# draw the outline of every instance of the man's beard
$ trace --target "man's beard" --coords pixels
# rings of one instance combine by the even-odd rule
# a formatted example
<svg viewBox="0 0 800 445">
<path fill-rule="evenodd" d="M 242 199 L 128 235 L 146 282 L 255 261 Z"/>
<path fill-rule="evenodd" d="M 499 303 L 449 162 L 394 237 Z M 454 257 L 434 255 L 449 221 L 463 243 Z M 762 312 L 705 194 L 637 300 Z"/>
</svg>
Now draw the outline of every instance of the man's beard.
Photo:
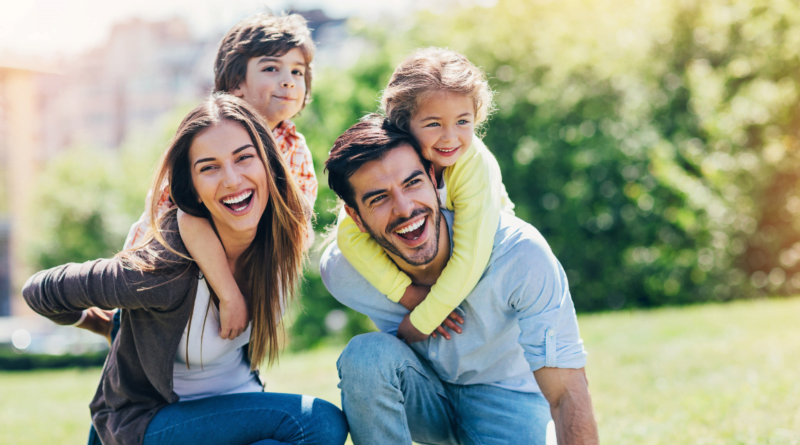
<svg viewBox="0 0 800 445">
<path fill-rule="evenodd" d="M 428 264 L 435 259 L 438 254 L 439 245 L 441 212 L 438 208 L 435 210 L 427 208 L 418 208 L 413 211 L 410 217 L 406 218 L 399 218 L 388 225 L 386 230 L 390 238 L 394 230 L 399 226 L 423 214 L 428 214 L 426 224 L 432 224 L 433 234 L 433 246 L 429 246 L 431 239 L 416 248 L 409 248 L 414 253 L 420 253 L 412 258 L 404 254 L 384 235 L 379 235 L 369 227 L 362 218 L 362 223 L 367 231 L 377 243 L 387 251 L 399 257 L 412 266 L 422 266 Z"/>
</svg>

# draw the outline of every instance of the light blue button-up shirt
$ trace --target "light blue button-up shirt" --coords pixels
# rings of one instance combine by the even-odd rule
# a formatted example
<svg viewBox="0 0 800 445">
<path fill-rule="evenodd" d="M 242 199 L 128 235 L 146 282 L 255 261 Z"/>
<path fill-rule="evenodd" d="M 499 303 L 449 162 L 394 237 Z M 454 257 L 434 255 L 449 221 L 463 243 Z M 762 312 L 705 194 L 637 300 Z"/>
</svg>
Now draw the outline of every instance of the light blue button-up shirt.
<svg viewBox="0 0 800 445">
<path fill-rule="evenodd" d="M 478 284 L 458 308 L 465 321 L 462 334 L 451 334 L 451 341 L 439 336 L 410 345 L 420 356 L 427 359 L 441 380 L 457 384 L 489 384 L 523 392 L 539 392 L 532 372 L 543 367 L 580 368 L 585 367 L 586 357 L 565 272 L 541 234 L 532 226 L 516 217 L 501 213 L 490 260 Z M 343 304 L 369 317 L 382 332 L 394 334 L 407 311 L 402 305 L 392 302 L 366 281 L 346 260 L 334 242 L 322 253 L 320 271 L 324 283 L 332 295 Z M 453 212 L 442 210 L 448 226 L 452 245 Z"/>
</svg>

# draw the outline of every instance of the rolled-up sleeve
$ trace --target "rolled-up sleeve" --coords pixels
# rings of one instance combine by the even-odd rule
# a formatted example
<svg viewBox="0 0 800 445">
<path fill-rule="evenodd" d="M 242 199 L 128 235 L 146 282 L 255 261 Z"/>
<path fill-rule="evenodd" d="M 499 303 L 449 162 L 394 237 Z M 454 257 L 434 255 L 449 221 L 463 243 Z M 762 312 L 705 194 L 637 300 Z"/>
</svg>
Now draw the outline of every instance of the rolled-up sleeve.
<svg viewBox="0 0 800 445">
<path fill-rule="evenodd" d="M 575 311 L 565 272 L 542 237 L 538 236 L 524 241 L 523 254 L 514 262 L 515 272 L 505 284 L 513 287 L 507 290 L 510 295 L 509 304 L 517 311 L 520 330 L 519 342 L 532 372 L 545 367 L 578 369 L 585 366 L 587 354 L 581 340 Z"/>
</svg>

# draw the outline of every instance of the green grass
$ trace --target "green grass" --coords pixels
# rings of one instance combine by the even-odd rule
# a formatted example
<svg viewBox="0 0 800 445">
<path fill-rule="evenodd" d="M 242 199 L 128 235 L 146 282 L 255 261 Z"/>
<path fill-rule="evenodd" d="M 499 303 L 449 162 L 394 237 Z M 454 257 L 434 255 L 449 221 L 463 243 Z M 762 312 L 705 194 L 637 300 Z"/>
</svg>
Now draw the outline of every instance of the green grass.
<svg viewBox="0 0 800 445">
<path fill-rule="evenodd" d="M 606 444 L 800 444 L 800 321 L 800 298 L 784 300 L 764 300 L 726 304 L 579 316 L 582 336 L 590 353 L 587 369 L 602 442 Z M 85 443 L 89 421 L 87 405 L 95 390 L 100 369 L 0 373 L 0 444 Z M 340 348 L 328 348 L 283 357 L 279 365 L 264 374 L 268 391 L 310 394 L 339 404 L 335 364 Z"/>
</svg>

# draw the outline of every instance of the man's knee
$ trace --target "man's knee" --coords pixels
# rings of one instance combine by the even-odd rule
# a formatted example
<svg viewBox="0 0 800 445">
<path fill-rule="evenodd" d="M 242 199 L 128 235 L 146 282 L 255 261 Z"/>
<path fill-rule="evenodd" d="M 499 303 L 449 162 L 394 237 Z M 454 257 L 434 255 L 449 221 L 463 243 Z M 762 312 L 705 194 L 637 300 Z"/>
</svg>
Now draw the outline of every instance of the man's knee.
<svg viewBox="0 0 800 445">
<path fill-rule="evenodd" d="M 342 353 L 337 363 L 341 385 L 346 385 L 349 381 L 362 386 L 365 382 L 377 379 L 383 380 L 391 375 L 404 360 L 415 359 L 413 351 L 403 342 L 390 334 L 374 332 L 355 336 L 348 344 Z"/>
<path fill-rule="evenodd" d="M 348 424 L 345 415 L 339 408 L 332 404 L 321 399 L 314 399 L 313 408 L 315 414 L 313 427 L 318 430 L 318 437 L 321 443 L 341 444 L 345 442 L 349 431 Z"/>
</svg>

